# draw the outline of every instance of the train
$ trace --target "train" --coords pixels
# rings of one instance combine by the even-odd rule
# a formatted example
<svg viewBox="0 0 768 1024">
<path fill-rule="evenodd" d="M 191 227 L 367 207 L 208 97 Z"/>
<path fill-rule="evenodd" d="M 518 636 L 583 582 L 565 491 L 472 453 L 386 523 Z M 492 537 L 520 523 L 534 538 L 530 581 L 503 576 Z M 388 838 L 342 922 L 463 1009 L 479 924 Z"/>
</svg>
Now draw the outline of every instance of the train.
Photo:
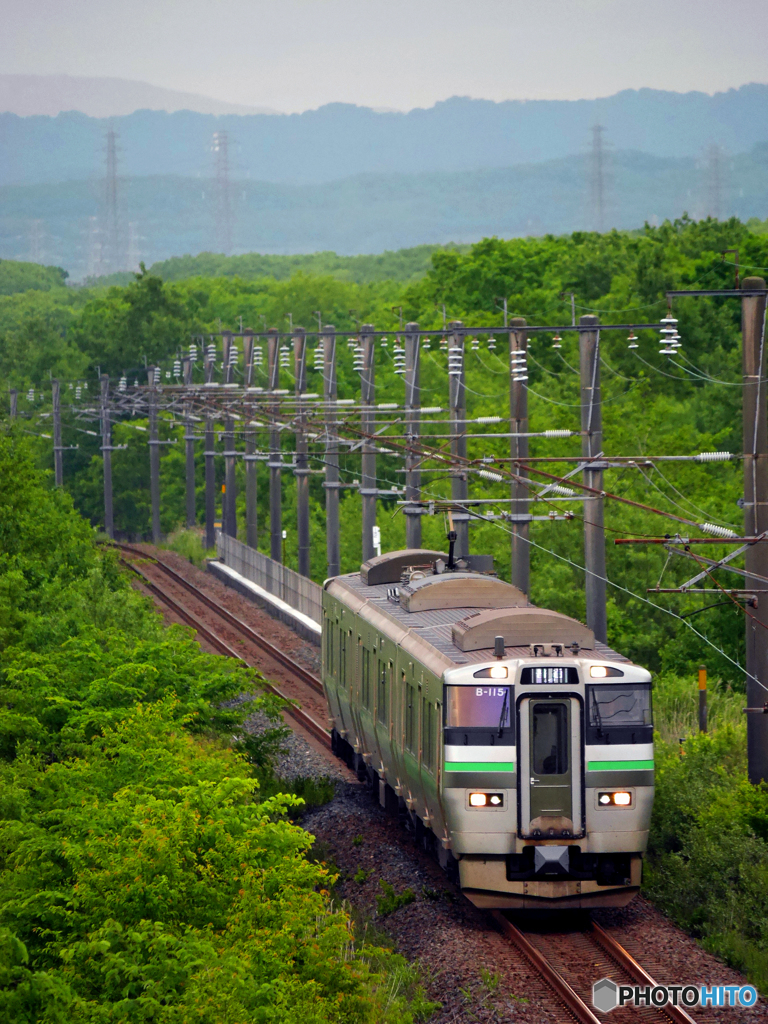
<svg viewBox="0 0 768 1024">
<path fill-rule="evenodd" d="M 517 910 L 621 907 L 639 892 L 654 794 L 651 673 L 596 640 L 588 626 L 566 615 L 530 604 L 525 593 L 496 575 L 490 556 L 454 557 L 452 542 L 447 553 L 425 549 L 391 551 L 364 562 L 359 571 L 330 578 L 323 583 L 322 680 L 327 700 L 333 750 L 369 783 L 382 806 L 402 814 L 476 907 Z"/>
</svg>

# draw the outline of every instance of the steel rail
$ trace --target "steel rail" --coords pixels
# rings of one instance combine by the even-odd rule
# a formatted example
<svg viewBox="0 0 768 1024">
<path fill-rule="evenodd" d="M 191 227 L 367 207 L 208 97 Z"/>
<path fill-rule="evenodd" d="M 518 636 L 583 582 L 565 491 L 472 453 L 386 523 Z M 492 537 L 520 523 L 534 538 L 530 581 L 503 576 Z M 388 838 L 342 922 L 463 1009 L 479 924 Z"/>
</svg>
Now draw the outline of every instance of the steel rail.
<svg viewBox="0 0 768 1024">
<path fill-rule="evenodd" d="M 142 580 L 142 584 L 220 653 L 247 664 L 241 653 L 237 652 L 148 576 L 144 571 L 126 559 L 122 559 L 123 563 Z M 312 717 L 287 696 L 274 684 L 264 679 L 264 684 L 269 691 L 286 702 L 285 712 L 303 728 L 330 750 L 331 746 L 331 735 Z M 135 553 L 161 566 L 165 564 L 140 551 L 125 545 L 115 545 Z M 280 663 L 298 674 L 297 670 L 305 671 L 281 653 Z M 215 604 L 206 600 L 204 603 L 228 622 L 230 621 Z M 192 584 L 188 587 L 196 598 L 202 596 Z M 243 633 L 249 640 L 248 632 L 250 627 L 245 627 Z M 235 623 L 240 622 L 233 615 Z M 168 570 L 175 576 L 174 570 Z"/>
<path fill-rule="evenodd" d="M 580 1024 L 600 1024 L 600 1020 L 546 958 L 526 937 L 523 932 L 514 925 L 498 909 L 489 913 L 504 935 L 511 940 Z"/>
<path fill-rule="evenodd" d="M 123 550 L 128 551 L 150 561 L 155 564 L 176 583 L 185 589 L 253 643 L 264 650 L 271 657 L 293 673 L 304 683 L 319 694 L 324 695 L 322 685 L 317 677 L 287 656 L 278 648 L 225 608 L 218 604 L 201 590 L 184 578 L 159 558 L 126 544 L 119 543 L 114 546 Z"/>
<path fill-rule="evenodd" d="M 656 982 L 632 956 L 629 952 L 598 924 L 593 921 L 591 928 L 592 937 L 617 964 L 621 968 L 626 971 L 635 982 L 652 988 L 656 986 Z M 657 1008 L 667 1015 L 676 1024 L 695 1024 L 695 1020 L 681 1007 L 668 1004 Z"/>
</svg>

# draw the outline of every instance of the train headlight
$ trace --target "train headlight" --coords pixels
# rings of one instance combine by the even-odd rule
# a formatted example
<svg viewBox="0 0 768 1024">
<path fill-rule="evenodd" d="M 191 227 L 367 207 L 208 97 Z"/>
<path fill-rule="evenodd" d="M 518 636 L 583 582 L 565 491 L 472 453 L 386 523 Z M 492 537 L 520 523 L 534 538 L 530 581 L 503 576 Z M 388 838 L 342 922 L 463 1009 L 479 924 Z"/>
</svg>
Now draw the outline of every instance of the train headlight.
<svg viewBox="0 0 768 1024">
<path fill-rule="evenodd" d="M 598 793 L 598 804 L 602 807 L 607 807 L 611 806 L 620 807 L 630 807 L 632 804 L 632 794 L 627 791 L 611 791 L 609 792 L 603 791 Z"/>
<path fill-rule="evenodd" d="M 488 807 L 496 809 L 503 808 L 504 804 L 504 794 L 499 792 L 492 793 L 474 792 L 469 792 L 469 805 L 473 808 L 479 808 Z"/>
<path fill-rule="evenodd" d="M 590 676 L 593 678 L 605 678 L 607 675 L 607 667 L 598 665 L 594 665 L 590 667 Z"/>
<path fill-rule="evenodd" d="M 497 666 L 499 665 L 490 667 L 490 677 L 495 679 L 502 678 L 507 678 L 508 674 L 507 666 Z"/>
</svg>

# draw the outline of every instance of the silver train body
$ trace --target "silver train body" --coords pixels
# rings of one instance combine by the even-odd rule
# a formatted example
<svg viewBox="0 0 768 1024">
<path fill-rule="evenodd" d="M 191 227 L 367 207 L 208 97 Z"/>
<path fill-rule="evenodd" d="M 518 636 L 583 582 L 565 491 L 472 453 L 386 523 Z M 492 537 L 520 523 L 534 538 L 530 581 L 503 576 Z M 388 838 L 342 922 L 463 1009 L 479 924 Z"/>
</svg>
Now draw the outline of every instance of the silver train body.
<svg viewBox="0 0 768 1024">
<path fill-rule="evenodd" d="M 380 803 L 407 810 L 416 829 L 434 846 L 442 865 L 457 870 L 463 892 L 478 906 L 492 908 L 573 908 L 626 905 L 639 889 L 654 792 L 650 674 L 596 640 L 586 626 L 564 615 L 530 606 L 521 591 L 489 574 L 482 555 L 464 561 L 464 571 L 445 571 L 445 556 L 436 551 L 396 551 L 371 560 L 357 573 L 332 578 L 324 584 L 322 666 L 335 749 L 378 789 Z"/>
</svg>

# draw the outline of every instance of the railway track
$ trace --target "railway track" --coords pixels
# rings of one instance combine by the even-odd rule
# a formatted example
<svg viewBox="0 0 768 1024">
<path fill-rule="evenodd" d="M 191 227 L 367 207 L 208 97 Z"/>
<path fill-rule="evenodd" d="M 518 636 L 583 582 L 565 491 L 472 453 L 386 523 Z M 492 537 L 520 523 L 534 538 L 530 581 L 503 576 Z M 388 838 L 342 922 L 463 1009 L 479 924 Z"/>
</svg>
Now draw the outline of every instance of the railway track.
<svg viewBox="0 0 768 1024">
<path fill-rule="evenodd" d="M 519 928 L 502 911 L 490 911 L 489 915 L 503 935 L 514 944 L 556 999 L 557 1020 L 567 1024 L 599 1024 L 607 1018 L 591 1009 L 591 984 L 602 977 L 609 977 L 618 984 L 639 984 L 653 987 L 656 983 L 627 950 L 594 921 L 585 929 L 572 932 L 538 932 Z M 189 597 L 215 616 L 239 646 L 252 645 L 316 698 L 324 695 L 319 679 L 260 634 L 158 558 L 130 545 L 115 544 L 125 565 L 140 578 L 142 585 L 177 616 L 189 625 L 217 652 L 250 663 L 264 665 L 261 658 L 249 659 L 211 623 L 205 624 L 189 605 Z M 611 1012 L 612 1024 L 672 1021 L 676 1024 L 696 1024 L 681 1006 L 619 1008 Z M 287 701 L 286 713 L 331 752 L 330 734 L 290 696 L 273 683 L 267 682 L 269 690 Z M 168 590 L 168 583 L 184 592 L 186 601 Z M 144 564 L 140 565 L 131 559 L 139 559 Z"/>
<path fill-rule="evenodd" d="M 504 936 L 515 945 L 558 999 L 562 1008 L 559 1019 L 570 1024 L 575 1020 L 581 1024 L 599 1024 L 609 1018 L 591 1008 L 591 985 L 602 977 L 607 977 L 620 985 L 640 985 L 653 987 L 657 984 L 628 951 L 594 920 L 586 929 L 570 932 L 539 932 L 518 928 L 502 911 L 491 911 L 490 915 Z M 611 1024 L 622 1024 L 625 1020 L 641 1024 L 672 1021 L 676 1024 L 695 1024 L 693 1018 L 681 1007 L 669 1005 L 664 1007 L 625 1007 L 610 1011 Z"/>
<path fill-rule="evenodd" d="M 331 745 L 330 733 L 296 701 L 306 700 L 317 708 L 324 704 L 325 698 L 320 680 L 260 634 L 158 558 L 130 545 L 116 543 L 122 563 L 139 577 L 143 586 L 183 621 L 190 626 L 217 652 L 259 667 L 264 666 L 264 659 L 245 656 L 249 644 L 279 667 L 297 695 L 291 695 L 268 680 L 266 686 L 270 691 L 288 702 L 284 711 L 330 751 Z M 190 605 L 190 597 L 210 615 L 211 612 L 224 627 L 217 628 L 213 623 L 206 624 Z M 184 591 L 184 599 L 169 591 L 168 582 L 174 589 Z M 229 634 L 242 649 L 238 650 L 222 633 Z M 139 566 L 134 559 L 139 559 L 144 564 Z"/>
</svg>

